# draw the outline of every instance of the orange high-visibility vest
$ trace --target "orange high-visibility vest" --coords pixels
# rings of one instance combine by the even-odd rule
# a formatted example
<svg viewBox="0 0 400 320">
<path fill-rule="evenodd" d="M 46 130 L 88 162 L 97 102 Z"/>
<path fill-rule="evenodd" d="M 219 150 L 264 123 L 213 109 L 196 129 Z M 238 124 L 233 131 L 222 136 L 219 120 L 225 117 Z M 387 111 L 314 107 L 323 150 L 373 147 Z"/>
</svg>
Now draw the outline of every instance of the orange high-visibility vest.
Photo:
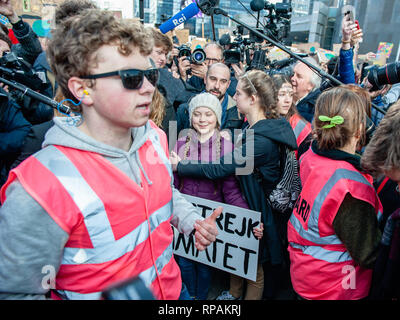
<svg viewBox="0 0 400 320">
<path fill-rule="evenodd" d="M 334 160 L 317 155 L 310 149 L 301 157 L 300 170 L 300 177 L 303 185 L 302 190 L 288 223 L 288 239 L 291 264 L 290 269 L 293 288 L 301 296 L 307 299 L 338 300 L 361 299 L 368 295 L 371 281 L 372 271 L 356 265 L 345 246 L 335 233 L 332 224 L 340 206 L 347 192 L 353 197 L 371 204 L 374 208 L 379 219 L 382 214 L 382 206 L 373 186 L 372 179 L 369 175 L 360 173 L 354 166 L 344 161 Z"/>
<path fill-rule="evenodd" d="M 303 119 L 297 114 L 296 113 L 291 116 L 289 121 L 294 133 L 296 138 L 297 146 L 300 147 L 301 143 L 305 140 L 312 131 L 312 128 L 310 123 Z M 297 157 L 298 153 L 297 149 L 295 152 Z"/>
<path fill-rule="evenodd" d="M 181 281 L 180 270 L 173 257 L 173 233 L 170 223 L 172 216 L 172 193 L 171 182 L 172 172 L 168 157 L 168 148 L 165 134 L 151 122 L 152 128 L 149 133 L 149 138 L 137 152 L 144 170 L 152 184 L 147 183 L 145 177 L 141 171 L 141 186 L 137 184 L 111 163 L 99 154 L 60 146 L 48 146 L 29 158 L 11 172 L 9 178 L 2 191 L 2 202 L 4 202 L 7 187 L 17 178 L 24 188 L 46 211 L 50 216 L 70 237 L 65 246 L 61 264 L 56 277 L 56 296 L 66 299 L 98 299 L 104 289 L 118 282 L 136 277 L 140 277 L 158 299 L 178 299 L 181 291 Z"/>
</svg>

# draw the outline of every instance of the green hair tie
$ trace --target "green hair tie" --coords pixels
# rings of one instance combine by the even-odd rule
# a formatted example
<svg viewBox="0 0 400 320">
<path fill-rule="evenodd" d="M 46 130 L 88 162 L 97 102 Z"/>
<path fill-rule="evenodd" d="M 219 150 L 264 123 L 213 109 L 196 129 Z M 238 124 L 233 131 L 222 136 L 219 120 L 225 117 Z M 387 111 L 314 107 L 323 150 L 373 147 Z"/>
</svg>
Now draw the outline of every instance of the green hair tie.
<svg viewBox="0 0 400 320">
<path fill-rule="evenodd" d="M 320 117 L 319 115 L 319 120 L 323 122 L 330 122 L 330 124 L 325 125 L 321 128 L 326 129 L 331 128 L 344 123 L 344 118 L 341 116 L 335 116 L 331 118 L 330 117 L 321 115 Z"/>
</svg>

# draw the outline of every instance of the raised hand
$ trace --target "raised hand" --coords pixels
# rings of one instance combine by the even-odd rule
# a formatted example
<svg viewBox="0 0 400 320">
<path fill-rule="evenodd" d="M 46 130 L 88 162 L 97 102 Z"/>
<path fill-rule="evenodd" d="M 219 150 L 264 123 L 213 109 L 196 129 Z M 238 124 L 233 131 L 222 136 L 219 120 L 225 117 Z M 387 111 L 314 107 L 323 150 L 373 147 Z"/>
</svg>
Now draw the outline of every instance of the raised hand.
<svg viewBox="0 0 400 320">
<path fill-rule="evenodd" d="M 19 18 L 15 11 L 11 0 L 0 0 L 0 14 L 4 15 L 5 16 L 9 19 L 11 23 L 14 23 L 18 21 L 19 19 Z"/>
</svg>

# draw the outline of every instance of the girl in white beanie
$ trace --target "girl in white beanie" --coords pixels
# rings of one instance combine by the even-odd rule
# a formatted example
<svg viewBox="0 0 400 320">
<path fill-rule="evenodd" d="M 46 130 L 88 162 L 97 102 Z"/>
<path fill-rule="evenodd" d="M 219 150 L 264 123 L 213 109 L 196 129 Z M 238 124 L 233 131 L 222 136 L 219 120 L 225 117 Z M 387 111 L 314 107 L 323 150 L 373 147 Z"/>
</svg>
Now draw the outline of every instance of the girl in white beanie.
<svg viewBox="0 0 400 320">
<path fill-rule="evenodd" d="M 215 96 L 209 93 L 201 93 L 193 98 L 189 104 L 189 117 L 192 128 L 186 131 L 187 134 L 179 138 L 174 150 L 182 160 L 195 160 L 204 163 L 214 162 L 219 160 L 224 154 L 229 154 L 233 149 L 233 144 L 228 140 L 222 137 L 219 130 L 221 123 L 221 118 L 222 108 L 219 99 Z M 234 176 L 213 180 L 204 178 L 202 179 L 190 177 L 182 178 L 174 174 L 174 186 L 182 193 L 207 199 L 219 202 L 223 202 L 240 207 L 249 208 L 242 195 L 237 181 Z M 192 299 L 207 300 L 211 277 L 211 268 L 205 265 L 182 257 L 177 257 L 178 263 L 181 269 L 182 279 L 187 288 Z"/>
</svg>

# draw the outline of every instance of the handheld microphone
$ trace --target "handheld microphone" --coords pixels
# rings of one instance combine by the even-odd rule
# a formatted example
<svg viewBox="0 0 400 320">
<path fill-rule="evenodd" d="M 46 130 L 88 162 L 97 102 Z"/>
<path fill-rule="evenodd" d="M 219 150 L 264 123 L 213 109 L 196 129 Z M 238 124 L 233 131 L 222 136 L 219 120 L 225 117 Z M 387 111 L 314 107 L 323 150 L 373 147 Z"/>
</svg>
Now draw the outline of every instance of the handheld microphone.
<svg viewBox="0 0 400 320">
<path fill-rule="evenodd" d="M 174 16 L 165 22 L 159 27 L 160 31 L 164 34 L 168 32 L 176 27 L 182 23 L 183 23 L 194 16 L 199 13 L 199 9 L 195 2 L 186 7 Z"/>
</svg>

